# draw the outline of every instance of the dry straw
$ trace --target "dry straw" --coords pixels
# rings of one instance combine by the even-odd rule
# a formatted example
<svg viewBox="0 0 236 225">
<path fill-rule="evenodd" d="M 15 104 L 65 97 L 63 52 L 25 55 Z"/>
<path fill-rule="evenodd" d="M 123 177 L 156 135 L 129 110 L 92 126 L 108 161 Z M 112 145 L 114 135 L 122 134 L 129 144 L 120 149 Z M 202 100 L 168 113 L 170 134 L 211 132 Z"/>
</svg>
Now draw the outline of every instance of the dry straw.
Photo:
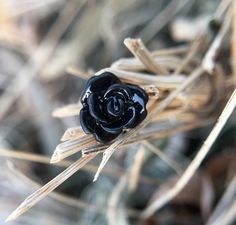
<svg viewBox="0 0 236 225">
<path fill-rule="evenodd" d="M 229 30 L 232 19 L 232 13 L 229 9 L 230 1 L 222 1 L 219 7 L 225 10 L 217 10 L 214 16 L 223 18 L 223 22 L 220 30 L 210 45 L 206 41 L 207 33 L 199 37 L 188 47 L 166 49 L 152 52 L 147 49 L 143 42 L 139 39 L 125 39 L 124 43 L 135 57 L 123 58 L 112 64 L 111 67 L 103 69 L 95 74 L 98 75 L 105 71 L 110 71 L 119 77 L 122 81 L 137 84 L 143 87 L 151 98 L 148 104 L 148 117 L 137 127 L 121 135 L 110 145 L 104 145 L 96 142 L 92 135 L 86 135 L 82 132 L 81 127 L 75 127 L 67 129 L 61 139 L 62 143 L 58 145 L 51 159 L 51 163 L 58 163 L 63 162 L 65 158 L 80 151 L 82 152 L 82 157 L 78 160 L 74 162 L 59 175 L 28 197 L 5 221 L 14 220 L 33 206 L 86 164 L 100 153 L 103 152 L 103 159 L 96 172 L 94 179 L 96 181 L 100 173 L 113 153 L 118 149 L 127 149 L 127 146 L 134 143 L 140 143 L 140 148 L 135 158 L 134 166 L 135 170 L 131 168 L 129 172 L 124 173 L 117 187 L 114 191 L 108 204 L 112 207 L 108 210 L 109 221 L 113 221 L 118 200 L 127 183 L 127 175 L 132 175 L 129 186 L 131 191 L 135 189 L 139 180 L 144 179 L 136 171 L 140 171 L 145 158 L 145 154 L 144 147 L 156 153 L 159 157 L 173 168 L 179 175 L 183 174 L 174 186 L 162 197 L 155 201 L 145 209 L 141 215 L 144 219 L 148 217 L 178 194 L 188 182 L 196 171 L 210 149 L 235 107 L 236 101 L 236 91 L 234 91 L 213 129 L 196 156 L 185 171 L 175 161 L 150 144 L 149 140 L 166 137 L 177 132 L 183 131 L 206 125 L 210 123 L 214 120 L 216 115 L 212 112 L 216 105 L 220 106 L 219 103 L 228 99 L 226 95 L 221 92 L 226 87 L 230 91 L 230 80 L 232 80 L 232 76 L 226 79 L 220 63 L 215 61 L 218 50 L 222 47 L 222 42 Z M 77 103 L 53 111 L 53 115 L 57 117 L 62 117 L 78 115 L 81 106 Z M 72 74 L 87 79 L 92 74 L 71 67 L 67 70 Z M 201 46 L 209 45 L 203 56 Z"/>
</svg>

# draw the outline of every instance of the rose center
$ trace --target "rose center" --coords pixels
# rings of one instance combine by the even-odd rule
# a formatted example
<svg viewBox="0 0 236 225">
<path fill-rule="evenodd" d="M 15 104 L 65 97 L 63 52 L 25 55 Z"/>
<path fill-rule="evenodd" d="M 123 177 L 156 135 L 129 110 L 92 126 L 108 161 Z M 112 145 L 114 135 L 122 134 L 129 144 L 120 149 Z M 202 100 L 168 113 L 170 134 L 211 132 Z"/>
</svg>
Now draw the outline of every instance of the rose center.
<svg viewBox="0 0 236 225">
<path fill-rule="evenodd" d="M 114 116 L 119 116 L 123 114 L 124 110 L 124 102 L 122 98 L 115 96 L 111 97 L 108 98 L 107 109 L 108 113 Z"/>
</svg>

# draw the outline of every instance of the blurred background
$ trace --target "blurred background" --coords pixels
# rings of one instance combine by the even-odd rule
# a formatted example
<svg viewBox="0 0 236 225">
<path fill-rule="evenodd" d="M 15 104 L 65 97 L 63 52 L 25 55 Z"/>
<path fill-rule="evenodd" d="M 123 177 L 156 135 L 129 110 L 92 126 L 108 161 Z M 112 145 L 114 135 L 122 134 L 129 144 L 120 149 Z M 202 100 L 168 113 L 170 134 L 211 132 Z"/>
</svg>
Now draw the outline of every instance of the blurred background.
<svg viewBox="0 0 236 225">
<path fill-rule="evenodd" d="M 131 55 L 123 44 L 124 37 L 140 37 L 150 50 L 154 50 L 177 46 L 184 46 L 195 39 L 197 34 L 206 31 L 207 22 L 218 6 L 220 0 L 81 0 L 0 0 L 0 6 L 0 195 L 0 224 L 4 224 L 5 219 L 28 195 L 62 171 L 65 166 L 50 165 L 16 158 L 28 158 L 21 152 L 32 153 L 45 156 L 41 161 L 46 161 L 52 154 L 65 130 L 69 127 L 78 126 L 79 120 L 77 116 L 60 119 L 54 118 L 50 115 L 55 108 L 78 102 L 81 91 L 86 83 L 83 79 L 67 74 L 65 69 L 69 66 L 75 66 L 84 71 L 96 71 L 108 66 L 119 58 Z M 160 183 L 171 185 L 171 180 L 176 180 L 175 171 L 150 152 L 143 165 L 142 172 L 143 178 L 134 192 L 124 191 L 119 200 L 118 220 L 113 224 L 124 225 L 132 224 L 195 225 L 205 224 L 228 184 L 229 179 L 235 172 L 235 124 L 232 120 L 225 128 L 199 172 L 194 177 L 184 191 L 169 204 L 150 218 L 141 222 L 138 218 L 139 211 L 144 208 L 154 199 Z M 112 224 L 107 211 L 108 201 L 111 201 L 112 192 L 117 186 L 118 181 L 122 185 L 120 178 L 126 169 L 130 167 L 138 146 L 133 144 L 129 151 L 116 153 L 107 166 L 114 174 L 103 173 L 97 182 L 93 184 L 94 167 L 88 167 L 80 171 L 60 186 L 55 193 L 46 198 L 17 220 L 9 224 L 25 224 L 46 225 L 61 224 L 70 225 L 78 224 L 99 225 Z M 208 134 L 211 126 L 177 134 L 153 143 L 175 158 L 183 169 L 189 163 Z M 92 162 L 95 166 L 100 162 L 100 158 Z M 72 160 L 79 158 L 79 154 L 70 158 Z M 225 54 L 226 62 L 229 57 L 227 50 Z M 20 154 L 11 154 L 11 150 Z"/>
</svg>

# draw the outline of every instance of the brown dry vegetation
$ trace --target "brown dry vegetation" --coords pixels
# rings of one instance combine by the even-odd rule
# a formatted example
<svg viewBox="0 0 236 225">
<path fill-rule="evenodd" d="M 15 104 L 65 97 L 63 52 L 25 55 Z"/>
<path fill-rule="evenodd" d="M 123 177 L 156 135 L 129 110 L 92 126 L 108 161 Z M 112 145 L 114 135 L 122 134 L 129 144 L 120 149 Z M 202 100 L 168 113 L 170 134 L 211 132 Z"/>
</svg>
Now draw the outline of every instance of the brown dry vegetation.
<svg viewBox="0 0 236 225">
<path fill-rule="evenodd" d="M 235 194 L 236 186 L 235 123 L 234 112 L 236 101 L 235 81 L 236 47 L 235 26 L 236 5 L 233 0 L 216 1 L 212 0 L 202 1 L 187 0 L 155 1 L 92 1 L 60 0 L 39 2 L 23 0 L 18 2 L 13 0 L 0 2 L 0 22 L 2 29 L 0 33 L 0 89 L 0 117 L 1 121 L 0 134 L 0 158 L 1 162 L 0 181 L 0 219 L 9 221 L 14 220 L 13 224 L 95 224 L 123 225 L 134 224 L 194 224 L 231 224 L 235 223 L 236 207 Z M 93 136 L 84 134 L 78 122 L 78 116 L 80 109 L 79 97 L 87 78 L 109 70 L 116 75 L 124 82 L 138 84 L 149 94 L 148 116 L 139 126 L 122 134 L 112 143 L 108 145 L 97 143 Z"/>
</svg>

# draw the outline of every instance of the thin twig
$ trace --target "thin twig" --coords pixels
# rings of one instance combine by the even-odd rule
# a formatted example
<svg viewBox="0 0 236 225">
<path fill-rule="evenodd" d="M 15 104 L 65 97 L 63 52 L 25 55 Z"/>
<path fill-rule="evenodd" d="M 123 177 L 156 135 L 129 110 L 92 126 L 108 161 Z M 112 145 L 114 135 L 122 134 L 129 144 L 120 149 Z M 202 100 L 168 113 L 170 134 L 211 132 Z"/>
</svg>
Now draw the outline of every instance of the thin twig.
<svg viewBox="0 0 236 225">
<path fill-rule="evenodd" d="M 48 196 L 60 202 L 69 206 L 85 210 L 92 210 L 96 212 L 97 213 L 105 214 L 107 212 L 108 206 L 104 206 L 93 204 L 95 203 L 90 203 L 78 198 L 72 198 L 55 191 L 51 193 Z M 37 189 L 38 187 L 38 189 L 42 187 L 40 184 L 28 177 L 24 174 L 21 172 L 11 164 L 7 164 L 11 167 L 9 168 L 16 177 L 15 179 L 19 179 L 27 185 L 28 184 L 29 184 L 31 188 L 32 186 Z M 135 209 L 129 208 L 123 208 L 117 207 L 116 210 L 118 213 L 124 210 L 126 211 L 128 217 L 135 218 L 140 218 L 140 211 Z M 121 176 L 121 177 L 125 177 L 125 173 Z"/>
<path fill-rule="evenodd" d="M 47 165 L 63 167 L 64 168 L 69 166 L 75 162 L 76 161 L 68 160 L 62 160 L 55 164 L 50 164 L 50 158 L 52 157 L 22 151 L 18 150 L 13 150 L 0 148 L 0 156 L 3 157 L 14 159 L 24 160 L 32 162 L 47 164 Z M 125 171 L 121 170 L 111 170 L 106 168 L 101 172 L 107 175 L 119 178 L 120 177 L 124 175 Z M 140 175 L 140 180 L 139 178 L 140 183 L 144 183 L 152 185 L 159 185 L 160 181 L 157 179 L 153 179 L 146 176 Z M 82 170 L 95 173 L 96 172 L 98 167 L 95 165 L 90 164 L 86 164 L 85 166 L 80 169 Z"/>
<path fill-rule="evenodd" d="M 55 117 L 59 118 L 72 116 L 79 115 L 81 109 L 81 105 L 79 104 L 72 104 L 59 108 L 55 109 L 52 113 L 52 116 Z"/>
<path fill-rule="evenodd" d="M 213 16 L 213 18 L 220 19 L 223 15 L 229 6 L 232 2 L 234 0 L 222 0 L 216 10 Z"/>
<path fill-rule="evenodd" d="M 5 221 L 6 222 L 14 220 L 22 214 L 26 212 L 27 211 L 51 192 L 66 180 L 76 172 L 82 167 L 85 165 L 97 155 L 98 154 L 94 153 L 82 158 L 81 158 L 75 162 L 71 165 L 49 182 L 36 191 L 28 197 L 10 214 Z"/>
<path fill-rule="evenodd" d="M 161 49 L 153 51 L 151 51 L 151 52 L 152 57 L 159 56 L 157 57 L 164 56 L 180 55 L 184 54 L 188 51 L 189 47 L 187 46 L 176 46 L 178 47 L 173 47 L 169 48 Z"/>
<path fill-rule="evenodd" d="M 236 174 L 235 174 L 227 188 L 223 196 L 217 205 L 214 211 L 211 215 L 206 224 L 207 225 L 211 225 L 215 224 L 215 222 L 221 218 L 234 198 L 234 197 L 236 193 Z"/>
<path fill-rule="evenodd" d="M 140 146 L 136 154 L 135 153 L 134 161 L 130 169 L 129 178 L 129 191 L 132 192 L 136 190 L 137 186 L 140 176 L 141 169 L 144 162 L 146 158 L 146 153 L 144 148 L 143 145 L 140 145 Z"/>
<path fill-rule="evenodd" d="M 234 221 L 235 223 L 236 217 L 236 200 L 235 197 L 232 203 L 231 203 L 227 209 L 226 209 L 224 214 L 211 224 L 212 225 L 232 225 Z"/>
<path fill-rule="evenodd" d="M 56 163 L 67 157 L 68 157 L 78 152 L 83 150 L 92 145 L 94 145 L 97 143 L 95 139 L 94 139 L 92 135 L 88 135 L 84 134 L 83 136 L 77 139 L 74 139 L 66 141 L 58 145 L 57 146 L 51 158 L 51 163 Z"/>
<path fill-rule="evenodd" d="M 65 141 L 74 139 L 82 137 L 84 134 L 83 130 L 82 130 L 81 126 L 76 126 L 78 127 L 71 127 L 66 130 L 61 138 L 61 141 Z"/>
<path fill-rule="evenodd" d="M 208 125 L 215 121 L 215 118 L 209 118 L 211 119 L 201 120 L 191 121 L 188 123 L 179 123 L 180 121 L 178 123 L 174 124 L 170 122 L 162 126 L 158 122 L 157 126 L 148 127 L 141 130 L 135 136 L 130 138 L 127 142 L 124 143 L 118 148 L 125 147 L 130 144 L 142 142 L 144 140 L 148 140 L 165 138 L 180 132 L 185 132 L 192 129 L 199 127 Z M 92 152 L 103 152 L 107 149 L 108 145 L 96 145 L 94 146 L 90 146 L 89 148 L 82 150 L 82 154 L 84 155 L 89 154 Z"/>
<path fill-rule="evenodd" d="M 233 111 L 236 106 L 236 88 L 220 116 L 217 122 L 197 154 L 194 159 L 185 171 L 184 173 L 175 185 L 161 197 L 154 202 L 145 209 L 142 214 L 143 218 L 147 218 L 153 214 L 154 212 L 162 207 L 166 204 L 178 194 L 185 186 L 189 181 L 199 167 L 202 162 L 212 146 L 222 129 L 229 118 Z"/>
<path fill-rule="evenodd" d="M 232 19 L 232 10 L 228 10 L 228 11 L 227 15 L 226 15 L 220 30 L 217 35 L 209 49 L 204 58 L 202 62 L 202 65 L 205 71 L 206 71 L 210 74 L 213 74 L 215 63 L 214 61 L 217 53 L 228 30 L 229 30 Z"/>
<path fill-rule="evenodd" d="M 66 68 L 66 72 L 70 74 L 79 76 L 81 78 L 86 80 L 90 78 L 92 74 L 92 73 L 88 71 L 84 71 L 80 69 L 77 67 L 76 66 L 76 70 L 74 67 L 70 66 Z"/>
<path fill-rule="evenodd" d="M 118 183 L 113 190 L 110 197 L 108 201 L 107 217 L 108 223 L 110 225 L 118 225 L 117 220 L 118 220 L 117 215 L 117 210 L 119 201 L 121 197 L 122 192 L 125 188 L 127 183 L 127 174 L 125 174 L 125 175 L 121 177 Z"/>
<path fill-rule="evenodd" d="M 131 51 L 131 53 L 145 65 L 146 69 L 155 74 L 168 74 L 168 72 L 165 67 L 161 66 L 155 61 L 154 61 L 152 56 L 151 55 L 151 54 L 143 43 L 141 39 L 136 39 L 126 38 L 124 41 L 125 46 Z"/>
<path fill-rule="evenodd" d="M 96 75 L 100 75 L 101 73 L 108 72 L 114 73 L 117 76 L 122 79 L 128 80 L 130 83 L 135 82 L 139 82 L 139 85 L 143 83 L 144 84 L 154 84 L 158 88 L 171 89 L 175 88 L 180 85 L 185 79 L 186 81 L 186 76 L 182 75 L 174 75 L 171 77 L 166 76 L 162 75 L 155 76 L 145 73 L 141 73 L 126 71 L 119 70 L 111 68 L 106 68 L 97 72 Z"/>
<path fill-rule="evenodd" d="M 180 175 L 184 172 L 183 171 L 181 167 L 178 162 L 177 162 L 173 159 L 172 159 L 167 155 L 155 146 L 151 144 L 151 143 L 147 141 L 143 141 L 143 144 L 150 150 L 166 163 L 173 169 L 175 170 L 178 175 Z"/>
<path fill-rule="evenodd" d="M 142 38 L 145 43 L 149 42 L 169 21 L 188 3 L 194 2 L 192 1 L 194 0 L 173 0 L 159 13 L 155 16 L 152 20 L 141 32 L 137 34 L 137 36 Z"/>
<path fill-rule="evenodd" d="M 188 53 L 186 55 L 182 61 L 179 65 L 175 70 L 173 73 L 173 74 L 177 74 L 181 73 L 192 59 L 196 54 L 198 50 L 202 40 L 202 38 L 200 38 L 193 42 L 193 43 L 189 49 Z"/>
<path fill-rule="evenodd" d="M 150 100 L 151 98 L 153 101 L 153 99 L 157 100 L 159 97 L 160 93 L 158 89 L 155 85 L 151 84 L 152 85 L 141 85 L 140 87 L 145 90 L 145 91 L 148 95 Z"/>
<path fill-rule="evenodd" d="M 234 82 L 235 88 L 236 86 L 236 1 L 234 1 L 233 4 L 233 15 L 232 30 L 232 34 L 231 45 L 232 47 L 231 46 L 232 60 L 232 67 Z"/>
</svg>

